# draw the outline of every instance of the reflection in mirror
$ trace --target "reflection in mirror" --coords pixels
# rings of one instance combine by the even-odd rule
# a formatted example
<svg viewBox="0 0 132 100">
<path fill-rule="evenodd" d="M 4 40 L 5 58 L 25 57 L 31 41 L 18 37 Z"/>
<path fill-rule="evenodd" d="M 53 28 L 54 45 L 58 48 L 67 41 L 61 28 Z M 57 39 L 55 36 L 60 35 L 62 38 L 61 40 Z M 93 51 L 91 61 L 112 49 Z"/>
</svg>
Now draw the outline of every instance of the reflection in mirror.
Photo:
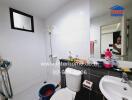
<svg viewBox="0 0 132 100">
<path fill-rule="evenodd" d="M 90 8 L 91 18 L 90 23 L 91 21 L 90 32 L 90 41 L 94 41 L 94 58 L 104 58 L 104 53 L 107 48 L 109 48 L 112 52 L 119 60 L 132 61 L 132 24 L 132 12 L 131 14 L 132 8 L 132 0 L 125 1 L 113 0 L 91 0 Z M 112 16 L 112 12 L 110 8 L 115 7 L 113 6 L 118 5 L 121 7 L 125 8 L 125 14 L 122 16 Z"/>
<path fill-rule="evenodd" d="M 121 55 L 121 23 L 117 23 L 109 25 L 101 26 L 101 56 L 103 59 L 106 49 L 109 48 L 112 52 L 113 54 L 117 55 Z"/>
<path fill-rule="evenodd" d="M 10 9 L 11 23 L 11 27 L 12 29 L 16 29 L 25 31 L 34 32 L 33 18 L 33 16 L 29 15 L 24 13 L 11 8 Z"/>
</svg>

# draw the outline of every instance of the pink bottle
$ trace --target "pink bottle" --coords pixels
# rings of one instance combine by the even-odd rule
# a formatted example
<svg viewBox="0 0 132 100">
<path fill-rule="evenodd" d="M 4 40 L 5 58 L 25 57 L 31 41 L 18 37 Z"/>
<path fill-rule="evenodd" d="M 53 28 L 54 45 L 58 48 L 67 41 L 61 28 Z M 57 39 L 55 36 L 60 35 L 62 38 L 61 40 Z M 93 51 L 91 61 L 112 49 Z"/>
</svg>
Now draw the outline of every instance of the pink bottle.
<svg viewBox="0 0 132 100">
<path fill-rule="evenodd" d="M 105 56 L 104 67 L 107 68 L 111 68 L 112 66 L 112 60 L 111 62 L 112 55 L 111 51 L 108 49 L 106 49 Z"/>
</svg>

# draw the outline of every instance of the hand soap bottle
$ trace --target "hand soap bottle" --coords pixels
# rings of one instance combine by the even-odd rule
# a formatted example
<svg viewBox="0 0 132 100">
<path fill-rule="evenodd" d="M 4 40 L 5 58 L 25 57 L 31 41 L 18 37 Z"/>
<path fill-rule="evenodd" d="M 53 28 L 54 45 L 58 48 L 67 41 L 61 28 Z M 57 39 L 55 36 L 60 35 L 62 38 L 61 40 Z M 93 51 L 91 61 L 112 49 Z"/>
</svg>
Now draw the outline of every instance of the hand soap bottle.
<svg viewBox="0 0 132 100">
<path fill-rule="evenodd" d="M 111 58 L 112 60 L 112 54 L 110 50 L 108 48 L 107 50 L 106 48 L 105 55 L 104 67 L 108 69 L 112 67 L 112 63 Z"/>
</svg>

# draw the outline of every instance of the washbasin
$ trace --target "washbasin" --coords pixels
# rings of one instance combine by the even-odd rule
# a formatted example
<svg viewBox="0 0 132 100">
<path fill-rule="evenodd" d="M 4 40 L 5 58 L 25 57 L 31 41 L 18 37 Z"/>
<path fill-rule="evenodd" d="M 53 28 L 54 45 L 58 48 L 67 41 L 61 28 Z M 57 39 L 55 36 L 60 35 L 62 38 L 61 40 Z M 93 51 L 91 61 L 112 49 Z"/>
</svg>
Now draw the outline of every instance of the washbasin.
<svg viewBox="0 0 132 100">
<path fill-rule="evenodd" d="M 132 81 L 128 81 L 128 83 L 124 83 L 121 81 L 122 79 L 117 77 L 111 76 L 107 76 L 109 75 L 105 76 L 100 80 L 99 87 L 103 95 L 109 100 L 132 100 Z"/>
</svg>

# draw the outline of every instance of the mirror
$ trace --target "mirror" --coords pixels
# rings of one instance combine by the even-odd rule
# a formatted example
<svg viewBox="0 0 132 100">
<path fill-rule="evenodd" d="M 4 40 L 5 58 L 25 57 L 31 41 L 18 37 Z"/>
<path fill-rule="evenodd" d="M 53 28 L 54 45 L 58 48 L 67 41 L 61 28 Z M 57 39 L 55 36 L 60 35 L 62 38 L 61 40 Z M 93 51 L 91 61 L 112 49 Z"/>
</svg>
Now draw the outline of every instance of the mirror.
<svg viewBox="0 0 132 100">
<path fill-rule="evenodd" d="M 132 6 L 132 1 L 124 1 L 112 0 L 114 1 L 108 0 L 91 0 L 90 3 L 91 14 L 91 18 L 90 23 L 91 21 L 90 32 L 90 41 L 93 41 L 94 43 L 94 56 L 91 57 L 98 58 L 104 58 L 104 54 L 107 48 L 109 48 L 113 54 L 118 60 L 131 61 L 132 61 L 132 44 L 131 46 L 132 40 L 132 12 L 131 14 L 132 9 L 131 4 Z M 121 8 L 125 8 L 123 15 L 124 16 L 114 16 L 111 14 L 116 13 L 112 10 L 116 8 L 114 7 Z"/>
<path fill-rule="evenodd" d="M 101 56 L 103 59 L 106 49 L 109 48 L 112 52 L 113 54 L 117 55 L 121 55 L 121 23 L 117 23 L 109 25 L 101 26 L 101 35 L 100 33 L 101 37 Z"/>
<path fill-rule="evenodd" d="M 10 14 L 11 24 L 11 28 L 14 29 L 25 31 L 34 32 L 34 27 L 33 16 L 27 14 L 20 11 L 16 10 L 12 8 L 10 8 Z"/>
</svg>

